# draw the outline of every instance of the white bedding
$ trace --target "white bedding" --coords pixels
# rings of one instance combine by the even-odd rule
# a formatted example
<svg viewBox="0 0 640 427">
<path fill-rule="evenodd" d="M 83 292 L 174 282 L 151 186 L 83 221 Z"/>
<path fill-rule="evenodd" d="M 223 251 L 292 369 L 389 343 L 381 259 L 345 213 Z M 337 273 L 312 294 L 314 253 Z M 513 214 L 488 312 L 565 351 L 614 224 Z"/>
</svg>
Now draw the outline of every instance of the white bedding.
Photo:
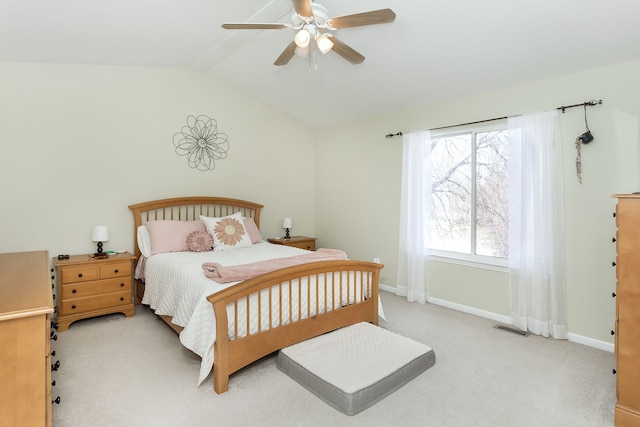
<svg viewBox="0 0 640 427">
<path fill-rule="evenodd" d="M 178 252 L 153 255 L 146 260 L 145 271 L 145 292 L 142 303 L 147 304 L 159 315 L 167 315 L 172 317 L 174 323 L 184 328 L 180 335 L 181 343 L 202 358 L 198 382 L 198 386 L 206 379 L 212 368 L 214 356 L 213 345 L 215 341 L 216 327 L 213 309 L 206 297 L 239 282 L 220 284 L 206 277 L 201 267 L 204 262 L 217 262 L 225 266 L 248 264 L 269 259 L 289 257 L 309 252 L 302 249 L 264 242 L 246 248 L 216 252 Z M 379 303 L 379 315 L 384 318 L 382 308 Z"/>
</svg>

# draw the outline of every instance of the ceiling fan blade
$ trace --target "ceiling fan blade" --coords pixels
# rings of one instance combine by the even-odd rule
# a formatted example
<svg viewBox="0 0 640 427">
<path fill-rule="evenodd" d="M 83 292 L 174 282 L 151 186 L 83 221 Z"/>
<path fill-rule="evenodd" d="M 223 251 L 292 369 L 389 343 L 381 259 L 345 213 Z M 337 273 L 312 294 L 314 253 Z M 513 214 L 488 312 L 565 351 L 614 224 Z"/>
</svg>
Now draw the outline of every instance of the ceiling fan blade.
<svg viewBox="0 0 640 427">
<path fill-rule="evenodd" d="M 307 17 L 311 17 L 313 16 L 313 12 L 311 4 L 311 0 L 293 0 L 294 6 L 296 13 L 302 16 Z"/>
<path fill-rule="evenodd" d="M 269 23 L 224 23 L 221 28 L 234 30 L 239 29 L 257 29 L 261 30 L 270 29 L 289 29 L 293 27 L 289 24 Z"/>
<path fill-rule="evenodd" d="M 274 63 L 274 65 L 279 66 L 286 65 L 291 59 L 294 56 L 297 45 L 293 40 L 284 50 L 277 59 Z"/>
<path fill-rule="evenodd" d="M 392 10 L 387 8 L 388 9 L 383 9 L 355 14 L 336 17 L 330 19 L 331 25 L 336 29 L 378 24 L 389 23 L 395 21 L 396 15 Z"/>
<path fill-rule="evenodd" d="M 359 64 L 364 61 L 365 57 L 355 50 L 339 40 L 335 36 L 331 36 L 331 40 L 334 44 L 332 50 L 345 59 L 353 64 Z"/>
</svg>

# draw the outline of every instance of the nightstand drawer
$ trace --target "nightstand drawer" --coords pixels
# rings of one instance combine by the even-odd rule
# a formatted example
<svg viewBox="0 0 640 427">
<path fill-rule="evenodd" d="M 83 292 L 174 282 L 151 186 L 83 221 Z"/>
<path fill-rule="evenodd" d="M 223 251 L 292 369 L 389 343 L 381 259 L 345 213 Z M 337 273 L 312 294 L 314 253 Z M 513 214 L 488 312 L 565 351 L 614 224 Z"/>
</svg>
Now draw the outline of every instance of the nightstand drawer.
<svg viewBox="0 0 640 427">
<path fill-rule="evenodd" d="M 123 305 L 132 304 L 132 300 L 131 289 L 120 292 L 90 297 L 67 300 L 62 300 L 61 305 L 60 314 L 64 316 L 87 312 L 95 310 L 104 309 Z"/>
<path fill-rule="evenodd" d="M 282 245 L 299 248 L 311 251 L 316 251 L 316 242 L 317 238 L 313 237 L 301 236 L 293 236 L 289 238 L 271 238 L 267 239 L 269 243 L 277 244 Z"/>
<path fill-rule="evenodd" d="M 87 266 L 69 267 L 62 268 L 60 273 L 61 279 L 61 284 L 80 282 L 95 280 L 99 279 L 99 270 L 98 265 L 85 265 Z"/>
<path fill-rule="evenodd" d="M 120 277 L 131 276 L 132 272 L 132 264 L 129 260 L 124 262 L 102 264 L 99 266 L 100 278 L 101 279 L 116 277 Z"/>
<path fill-rule="evenodd" d="M 293 242 L 287 245 L 290 246 L 295 247 L 307 250 L 314 251 L 315 251 L 315 241 L 308 241 L 304 242 Z"/>
<path fill-rule="evenodd" d="M 76 298 L 79 298 L 127 290 L 131 290 L 132 281 L 130 275 L 127 277 L 117 278 L 88 282 L 83 282 L 72 284 L 62 284 L 61 297 L 63 301 Z"/>
</svg>

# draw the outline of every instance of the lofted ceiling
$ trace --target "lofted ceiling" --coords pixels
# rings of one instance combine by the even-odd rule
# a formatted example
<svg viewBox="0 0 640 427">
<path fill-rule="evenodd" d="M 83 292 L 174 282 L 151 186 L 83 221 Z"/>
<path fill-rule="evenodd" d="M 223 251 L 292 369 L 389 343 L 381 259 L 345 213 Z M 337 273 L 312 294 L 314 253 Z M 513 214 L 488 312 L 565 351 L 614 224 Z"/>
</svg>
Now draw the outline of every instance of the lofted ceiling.
<svg viewBox="0 0 640 427">
<path fill-rule="evenodd" d="M 311 126 L 318 128 L 389 113 L 480 92 L 640 58 L 640 0 L 349 0 L 319 0 L 332 17 L 391 7 L 397 16 L 394 23 L 342 29 L 335 31 L 336 37 L 367 57 L 362 64 L 352 65 L 334 52 L 318 56 L 316 61 L 294 56 L 287 65 L 279 67 L 272 64 L 293 38 L 293 30 L 227 30 L 220 28 L 223 22 L 266 22 L 291 23 L 292 0 L 0 0 L 0 61 L 174 67 L 184 67 L 212 75 Z"/>
</svg>

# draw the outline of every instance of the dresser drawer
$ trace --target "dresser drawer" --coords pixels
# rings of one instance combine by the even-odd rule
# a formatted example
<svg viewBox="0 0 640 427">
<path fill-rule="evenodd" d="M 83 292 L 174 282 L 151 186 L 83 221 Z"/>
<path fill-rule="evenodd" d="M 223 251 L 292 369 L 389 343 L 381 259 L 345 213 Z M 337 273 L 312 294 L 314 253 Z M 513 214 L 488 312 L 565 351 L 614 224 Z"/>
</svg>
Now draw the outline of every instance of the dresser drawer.
<svg viewBox="0 0 640 427">
<path fill-rule="evenodd" d="M 101 264 L 99 267 L 99 278 L 102 279 L 117 277 L 122 277 L 131 276 L 132 272 L 132 263 L 129 261 L 124 261 L 124 262 Z"/>
<path fill-rule="evenodd" d="M 132 280 L 130 276 L 125 277 L 87 282 L 82 282 L 62 285 L 61 295 L 62 301 L 70 299 L 80 298 L 127 290 L 131 290 L 132 286 Z"/>
<path fill-rule="evenodd" d="M 88 281 L 95 280 L 99 278 L 99 265 L 83 265 L 85 266 L 66 267 L 61 269 L 60 275 L 62 284 Z"/>
<path fill-rule="evenodd" d="M 61 303 L 61 315 L 65 316 L 70 315 L 115 307 L 123 305 L 132 304 L 132 300 L 131 289 L 123 291 L 104 295 L 67 300 L 63 300 Z"/>
</svg>

